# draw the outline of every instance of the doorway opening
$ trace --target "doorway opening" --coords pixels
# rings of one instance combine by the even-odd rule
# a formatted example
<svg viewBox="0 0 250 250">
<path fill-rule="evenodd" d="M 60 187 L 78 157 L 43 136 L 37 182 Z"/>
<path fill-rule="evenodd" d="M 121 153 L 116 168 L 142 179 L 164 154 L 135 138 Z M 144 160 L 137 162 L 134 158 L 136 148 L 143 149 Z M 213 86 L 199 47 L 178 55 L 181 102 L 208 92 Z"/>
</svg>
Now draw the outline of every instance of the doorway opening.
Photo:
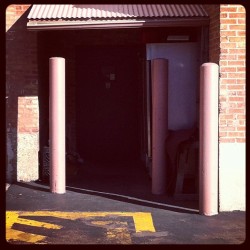
<svg viewBox="0 0 250 250">
<path fill-rule="evenodd" d="M 144 108 L 147 108 L 147 71 L 149 56 L 154 56 L 152 46 L 148 50 L 148 46 L 116 46 L 100 45 L 98 46 L 89 46 L 77 47 L 76 52 L 76 118 L 77 150 L 84 160 L 84 163 L 79 174 L 74 180 L 74 187 L 80 187 L 85 189 L 122 195 L 126 195 L 153 201 L 166 203 L 168 199 L 173 204 L 181 201 L 174 201 L 166 195 L 154 196 L 151 191 L 151 179 L 148 167 L 148 160 L 146 154 L 148 149 L 147 112 Z M 178 116 L 173 110 L 181 106 L 174 107 L 171 101 L 171 118 L 169 122 L 171 129 L 189 129 L 194 125 L 197 105 L 195 97 L 197 88 L 195 79 L 191 79 L 192 85 L 188 85 L 187 77 L 185 83 L 171 85 L 174 93 L 179 92 L 193 94 L 187 99 L 189 103 L 183 106 L 192 116 L 186 114 L 187 122 L 183 116 Z M 170 53 L 161 54 L 170 58 L 171 68 L 175 59 L 174 53 Z M 177 59 L 174 63 L 182 68 L 186 66 Z M 162 49 L 163 44 L 155 45 L 157 51 L 157 46 Z M 192 200 L 187 206 L 194 206 Z M 192 48 L 196 51 L 195 44 L 191 44 Z M 193 67 L 197 69 L 196 62 Z M 173 50 L 173 44 L 169 50 Z M 187 89 L 182 90 L 183 86 Z"/>
<path fill-rule="evenodd" d="M 133 45 L 109 45 L 87 46 L 76 47 L 76 79 L 77 83 L 76 88 L 76 138 L 77 150 L 83 159 L 83 163 L 78 177 L 74 179 L 74 186 L 78 185 L 85 188 L 90 188 L 93 190 L 123 194 L 130 194 L 133 188 L 134 192 L 146 192 L 138 186 L 131 185 L 131 181 L 138 184 L 138 181 L 144 182 L 141 187 L 147 186 L 150 192 L 151 182 L 141 157 L 143 153 L 143 83 L 145 56 L 145 46 Z"/>
<path fill-rule="evenodd" d="M 66 173 L 68 186 L 126 195 L 164 203 L 174 203 L 165 195 L 156 196 L 151 194 L 151 179 L 147 167 L 149 162 L 148 155 L 151 145 L 147 126 L 150 121 L 147 110 L 150 99 L 148 100 L 147 83 L 150 78 L 150 65 L 149 61 L 156 57 L 163 56 L 170 61 L 170 72 L 176 81 L 174 74 L 183 80 L 170 83 L 171 96 L 169 103 L 171 118 L 170 125 L 173 130 L 184 129 L 189 125 L 199 108 L 198 95 L 196 104 L 195 94 L 198 88 L 198 79 L 189 80 L 182 74 L 183 70 L 197 77 L 198 66 L 193 70 L 188 67 L 195 64 L 200 65 L 202 61 L 201 56 L 202 52 L 200 36 L 200 29 L 176 28 L 146 28 L 142 29 L 86 30 L 46 32 L 39 35 L 39 45 L 40 51 L 39 55 L 41 84 L 40 98 L 43 100 L 41 110 L 44 117 L 48 117 L 48 67 L 44 67 L 49 57 L 59 55 L 66 58 L 66 104 L 67 136 L 72 151 L 79 153 L 83 161 L 80 171 L 71 178 L 71 174 Z M 197 45 L 196 49 L 197 62 L 191 63 L 178 61 L 176 51 L 186 58 L 194 59 L 193 53 L 185 53 L 185 46 L 189 46 L 188 43 L 194 43 L 192 49 Z M 41 122 L 46 125 L 40 125 L 42 134 L 40 142 L 42 149 L 48 140 L 48 121 L 42 118 Z M 185 35 L 187 32 L 190 36 L 189 41 L 166 41 L 166 37 L 171 33 Z M 194 109 L 188 109 L 187 103 L 193 103 Z M 191 94 L 192 98 L 187 99 L 187 93 Z M 54 43 L 59 38 L 60 43 Z M 182 44 L 174 46 L 177 42 Z M 174 60 L 176 66 L 172 67 Z M 195 89 L 193 82 L 197 84 Z"/>
</svg>

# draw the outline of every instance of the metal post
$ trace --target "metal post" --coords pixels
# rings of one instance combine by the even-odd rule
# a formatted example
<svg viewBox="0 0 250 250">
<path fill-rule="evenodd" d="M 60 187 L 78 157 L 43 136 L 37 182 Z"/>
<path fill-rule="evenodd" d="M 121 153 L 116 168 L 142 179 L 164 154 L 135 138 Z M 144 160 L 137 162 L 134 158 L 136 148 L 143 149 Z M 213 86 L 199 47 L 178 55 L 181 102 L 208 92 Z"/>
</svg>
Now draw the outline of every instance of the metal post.
<svg viewBox="0 0 250 250">
<path fill-rule="evenodd" d="M 204 63 L 200 68 L 200 136 L 199 181 L 199 206 L 200 214 L 208 216 L 218 214 L 218 78 L 219 80 L 218 73 L 218 65 L 214 63 Z"/>
<path fill-rule="evenodd" d="M 50 116 L 49 134 L 50 140 L 50 189 L 52 193 L 56 193 L 61 194 L 65 193 L 65 59 L 58 57 L 53 57 L 49 59 L 49 73 L 50 95 L 50 103 L 49 107 L 50 111 L 49 117 Z"/>
<path fill-rule="evenodd" d="M 152 194 L 165 194 L 167 186 L 166 179 L 166 170 L 167 166 L 166 157 L 165 142 L 168 132 L 168 60 L 164 59 L 153 59 L 152 62 L 152 68 L 151 66 L 152 74 Z"/>
</svg>

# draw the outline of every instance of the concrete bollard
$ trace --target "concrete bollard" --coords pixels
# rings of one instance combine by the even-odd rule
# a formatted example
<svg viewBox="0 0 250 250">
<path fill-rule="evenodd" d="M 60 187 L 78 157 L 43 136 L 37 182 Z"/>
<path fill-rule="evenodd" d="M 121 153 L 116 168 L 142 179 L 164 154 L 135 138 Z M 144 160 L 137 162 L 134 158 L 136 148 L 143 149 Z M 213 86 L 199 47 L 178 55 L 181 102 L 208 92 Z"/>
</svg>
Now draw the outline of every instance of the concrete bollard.
<svg viewBox="0 0 250 250">
<path fill-rule="evenodd" d="M 166 158 L 165 141 L 168 134 L 168 60 L 164 59 L 154 59 L 151 64 L 152 80 L 152 194 L 162 194 L 166 193 L 167 185 L 166 180 L 167 178 L 166 173 L 167 165 Z"/>
<path fill-rule="evenodd" d="M 50 149 L 50 192 L 55 193 L 62 194 L 66 192 L 65 183 L 65 119 L 65 59 L 58 57 L 53 57 L 49 59 L 49 75 L 50 93 L 49 102 L 50 100 L 49 109 L 49 114 L 50 122 L 49 127 Z"/>
<path fill-rule="evenodd" d="M 200 68 L 200 142 L 199 165 L 199 210 L 200 214 L 209 216 L 213 215 L 218 214 L 218 82 L 219 78 L 218 71 L 219 73 L 218 65 L 214 63 L 204 63 Z"/>
</svg>

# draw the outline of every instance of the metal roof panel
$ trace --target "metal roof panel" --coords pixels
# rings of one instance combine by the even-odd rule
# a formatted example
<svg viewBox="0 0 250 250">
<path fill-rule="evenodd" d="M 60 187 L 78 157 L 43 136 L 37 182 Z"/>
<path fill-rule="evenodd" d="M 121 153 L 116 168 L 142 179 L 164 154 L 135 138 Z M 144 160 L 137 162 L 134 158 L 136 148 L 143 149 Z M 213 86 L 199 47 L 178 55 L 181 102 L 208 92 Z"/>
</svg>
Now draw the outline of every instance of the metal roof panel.
<svg viewBox="0 0 250 250">
<path fill-rule="evenodd" d="M 94 19 L 97 18 L 101 19 L 114 18 L 123 18 L 127 19 L 134 18 L 150 18 L 173 17 L 206 17 L 208 16 L 202 5 L 182 4 L 135 4 L 113 5 L 109 4 L 105 5 L 97 5 L 99 4 L 89 5 L 85 4 L 79 5 L 70 4 L 66 5 L 45 5 L 47 4 L 38 5 L 34 4 L 32 7 L 28 16 L 28 19 L 85 19 L 90 18 Z"/>
</svg>

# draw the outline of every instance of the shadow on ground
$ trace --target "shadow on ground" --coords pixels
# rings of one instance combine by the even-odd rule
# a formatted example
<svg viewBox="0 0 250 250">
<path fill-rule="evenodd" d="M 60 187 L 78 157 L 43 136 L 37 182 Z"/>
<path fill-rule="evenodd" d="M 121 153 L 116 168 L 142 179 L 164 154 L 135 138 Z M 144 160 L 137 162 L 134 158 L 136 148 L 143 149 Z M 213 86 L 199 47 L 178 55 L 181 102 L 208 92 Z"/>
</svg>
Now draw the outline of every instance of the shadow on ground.
<svg viewBox="0 0 250 250">
<path fill-rule="evenodd" d="M 66 186 L 67 190 L 80 193 L 93 195 L 140 205 L 165 209 L 175 211 L 189 213 L 198 213 L 198 200 L 177 200 L 167 195 L 153 195 L 151 191 L 151 179 L 145 168 L 141 163 L 122 162 L 110 163 L 86 162 L 79 168 L 78 172 L 67 176 L 66 181 Z M 45 182 L 39 182 L 40 184 L 49 185 L 49 181 Z"/>
</svg>

